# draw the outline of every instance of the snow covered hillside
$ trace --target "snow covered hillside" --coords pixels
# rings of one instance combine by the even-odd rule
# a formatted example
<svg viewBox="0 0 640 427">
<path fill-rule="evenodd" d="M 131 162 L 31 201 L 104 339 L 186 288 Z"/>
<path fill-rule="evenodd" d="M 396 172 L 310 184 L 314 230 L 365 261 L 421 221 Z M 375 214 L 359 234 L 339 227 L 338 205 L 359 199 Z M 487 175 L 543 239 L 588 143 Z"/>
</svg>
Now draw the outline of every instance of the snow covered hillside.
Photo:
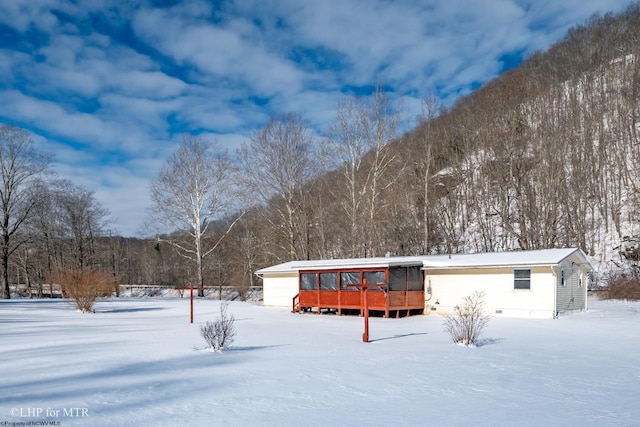
<svg viewBox="0 0 640 427">
<path fill-rule="evenodd" d="M 491 319 L 479 348 L 455 346 L 443 330 L 442 317 L 421 316 L 399 319 L 371 318 L 371 343 L 361 343 L 363 318 L 331 315 L 301 315 L 248 303 L 232 302 L 228 308 L 236 319 L 237 336 L 233 348 L 220 354 L 205 350 L 198 325 L 219 315 L 219 301 L 204 299 L 195 301 L 195 324 L 189 324 L 189 299 L 108 299 L 97 304 L 95 314 L 79 314 L 67 300 L 0 300 L 0 424 L 48 421 L 64 426 L 242 426 L 325 425 L 370 426 L 378 425 L 605 426 L 633 426 L 640 420 L 640 379 L 639 358 L 640 303 L 590 300 L 590 311 L 553 320 Z"/>
</svg>

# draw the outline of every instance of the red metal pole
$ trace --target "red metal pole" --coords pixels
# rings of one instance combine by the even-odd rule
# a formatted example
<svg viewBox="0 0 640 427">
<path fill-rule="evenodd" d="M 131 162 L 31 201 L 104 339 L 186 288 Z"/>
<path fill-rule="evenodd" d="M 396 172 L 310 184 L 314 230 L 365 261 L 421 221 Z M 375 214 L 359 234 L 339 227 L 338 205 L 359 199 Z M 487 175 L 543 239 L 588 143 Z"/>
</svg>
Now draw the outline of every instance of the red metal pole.
<svg viewBox="0 0 640 427">
<path fill-rule="evenodd" d="M 190 286 L 190 323 L 193 324 L 193 284 L 191 281 Z"/>
<path fill-rule="evenodd" d="M 364 309 L 364 325 L 363 342 L 369 342 L 369 321 L 368 298 L 368 292 L 367 294 L 368 286 L 367 281 L 368 280 L 364 279 L 362 289 L 363 289 Z"/>
</svg>

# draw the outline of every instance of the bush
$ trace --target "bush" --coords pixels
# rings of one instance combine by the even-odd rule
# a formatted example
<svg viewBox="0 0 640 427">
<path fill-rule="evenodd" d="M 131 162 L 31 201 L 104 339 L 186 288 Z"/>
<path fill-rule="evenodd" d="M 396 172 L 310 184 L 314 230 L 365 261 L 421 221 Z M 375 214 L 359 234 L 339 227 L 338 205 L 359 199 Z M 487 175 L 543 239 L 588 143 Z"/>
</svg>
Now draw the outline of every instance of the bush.
<svg viewBox="0 0 640 427">
<path fill-rule="evenodd" d="M 53 280 L 61 286 L 63 297 L 73 299 L 78 309 L 83 312 L 92 312 L 94 303 L 98 298 L 103 297 L 110 296 L 114 288 L 114 280 L 112 276 L 86 269 L 59 269 L 53 272 Z"/>
<path fill-rule="evenodd" d="M 235 336 L 235 326 L 234 328 L 235 319 L 233 315 L 228 313 L 228 302 L 223 302 L 220 307 L 220 315 L 214 322 L 208 321 L 200 328 L 201 334 L 211 349 L 217 352 L 222 351 L 233 343 Z"/>
<path fill-rule="evenodd" d="M 631 300 L 635 301 L 640 300 L 640 278 L 635 275 L 630 275 L 622 274 L 612 279 L 609 283 L 606 293 L 606 299 Z"/>
<path fill-rule="evenodd" d="M 475 345 L 490 318 L 484 314 L 484 300 L 483 302 L 484 293 L 476 291 L 463 299 L 463 304 L 454 307 L 455 315 L 445 317 L 445 331 L 449 333 L 454 343 L 469 346 Z"/>
</svg>

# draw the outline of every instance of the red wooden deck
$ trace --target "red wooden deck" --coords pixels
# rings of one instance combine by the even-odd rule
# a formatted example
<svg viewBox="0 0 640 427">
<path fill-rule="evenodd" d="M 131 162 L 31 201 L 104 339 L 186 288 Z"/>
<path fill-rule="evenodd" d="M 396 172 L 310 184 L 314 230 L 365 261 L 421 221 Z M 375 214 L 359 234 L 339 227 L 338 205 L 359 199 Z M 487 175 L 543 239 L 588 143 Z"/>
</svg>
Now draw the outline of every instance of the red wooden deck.
<svg viewBox="0 0 640 427">
<path fill-rule="evenodd" d="M 363 314 L 363 306 L 362 295 L 358 285 L 365 279 L 370 283 L 378 283 L 380 288 L 368 288 L 368 308 L 371 315 L 379 314 L 388 317 L 393 316 L 398 317 L 413 314 L 422 314 L 424 309 L 424 284 L 421 270 L 417 267 L 408 267 L 418 269 L 419 275 L 413 269 L 409 275 L 406 267 L 394 267 L 390 276 L 389 268 L 307 271 L 299 271 L 299 294 L 294 297 L 292 303 L 292 311 L 297 312 L 315 312 L 319 314 L 325 312 L 335 312 L 339 315 L 348 313 Z"/>
</svg>

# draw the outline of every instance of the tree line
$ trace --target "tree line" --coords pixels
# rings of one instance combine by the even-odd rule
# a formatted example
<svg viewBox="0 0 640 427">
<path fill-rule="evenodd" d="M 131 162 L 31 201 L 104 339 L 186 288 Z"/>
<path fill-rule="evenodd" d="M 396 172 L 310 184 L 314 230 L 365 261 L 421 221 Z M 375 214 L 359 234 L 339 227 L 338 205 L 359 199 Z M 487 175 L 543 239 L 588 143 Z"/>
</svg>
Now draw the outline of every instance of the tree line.
<svg viewBox="0 0 640 427">
<path fill-rule="evenodd" d="M 602 271 L 623 267 L 620 243 L 640 234 L 640 191 L 640 6 L 635 2 L 621 15 L 594 16 L 587 24 L 571 29 L 564 39 L 543 53 L 537 53 L 447 109 L 434 97 L 427 97 L 411 131 L 399 135 L 401 112 L 380 83 L 369 97 L 346 97 L 338 104 L 327 128 L 314 132 L 302 115 L 294 112 L 276 115 L 233 154 L 220 149 L 216 142 L 188 134 L 149 186 L 154 206 L 150 223 L 157 231 L 141 239 L 110 235 L 107 211 L 97 203 L 90 191 L 46 175 L 49 158 L 34 151 L 27 133 L 11 126 L 1 126 L 2 206 L 3 292 L 8 296 L 8 283 L 46 283 L 56 268 L 93 269 L 115 277 L 121 283 L 214 286 L 235 286 L 242 295 L 257 282 L 253 272 L 263 266 L 291 260 L 493 251 L 578 246 L 591 256 Z"/>
<path fill-rule="evenodd" d="M 0 165 L 2 181 L 0 185 L 0 215 L 2 295 L 9 299 L 11 283 L 24 283 L 29 287 L 33 284 L 49 283 L 52 272 L 57 268 L 73 268 L 82 269 L 96 264 L 101 255 L 96 238 L 106 230 L 108 211 L 95 201 L 93 193 L 67 180 L 58 179 L 49 172 L 50 156 L 35 149 L 34 143 L 26 131 L 10 125 L 1 125 L 0 130 Z"/>
</svg>

